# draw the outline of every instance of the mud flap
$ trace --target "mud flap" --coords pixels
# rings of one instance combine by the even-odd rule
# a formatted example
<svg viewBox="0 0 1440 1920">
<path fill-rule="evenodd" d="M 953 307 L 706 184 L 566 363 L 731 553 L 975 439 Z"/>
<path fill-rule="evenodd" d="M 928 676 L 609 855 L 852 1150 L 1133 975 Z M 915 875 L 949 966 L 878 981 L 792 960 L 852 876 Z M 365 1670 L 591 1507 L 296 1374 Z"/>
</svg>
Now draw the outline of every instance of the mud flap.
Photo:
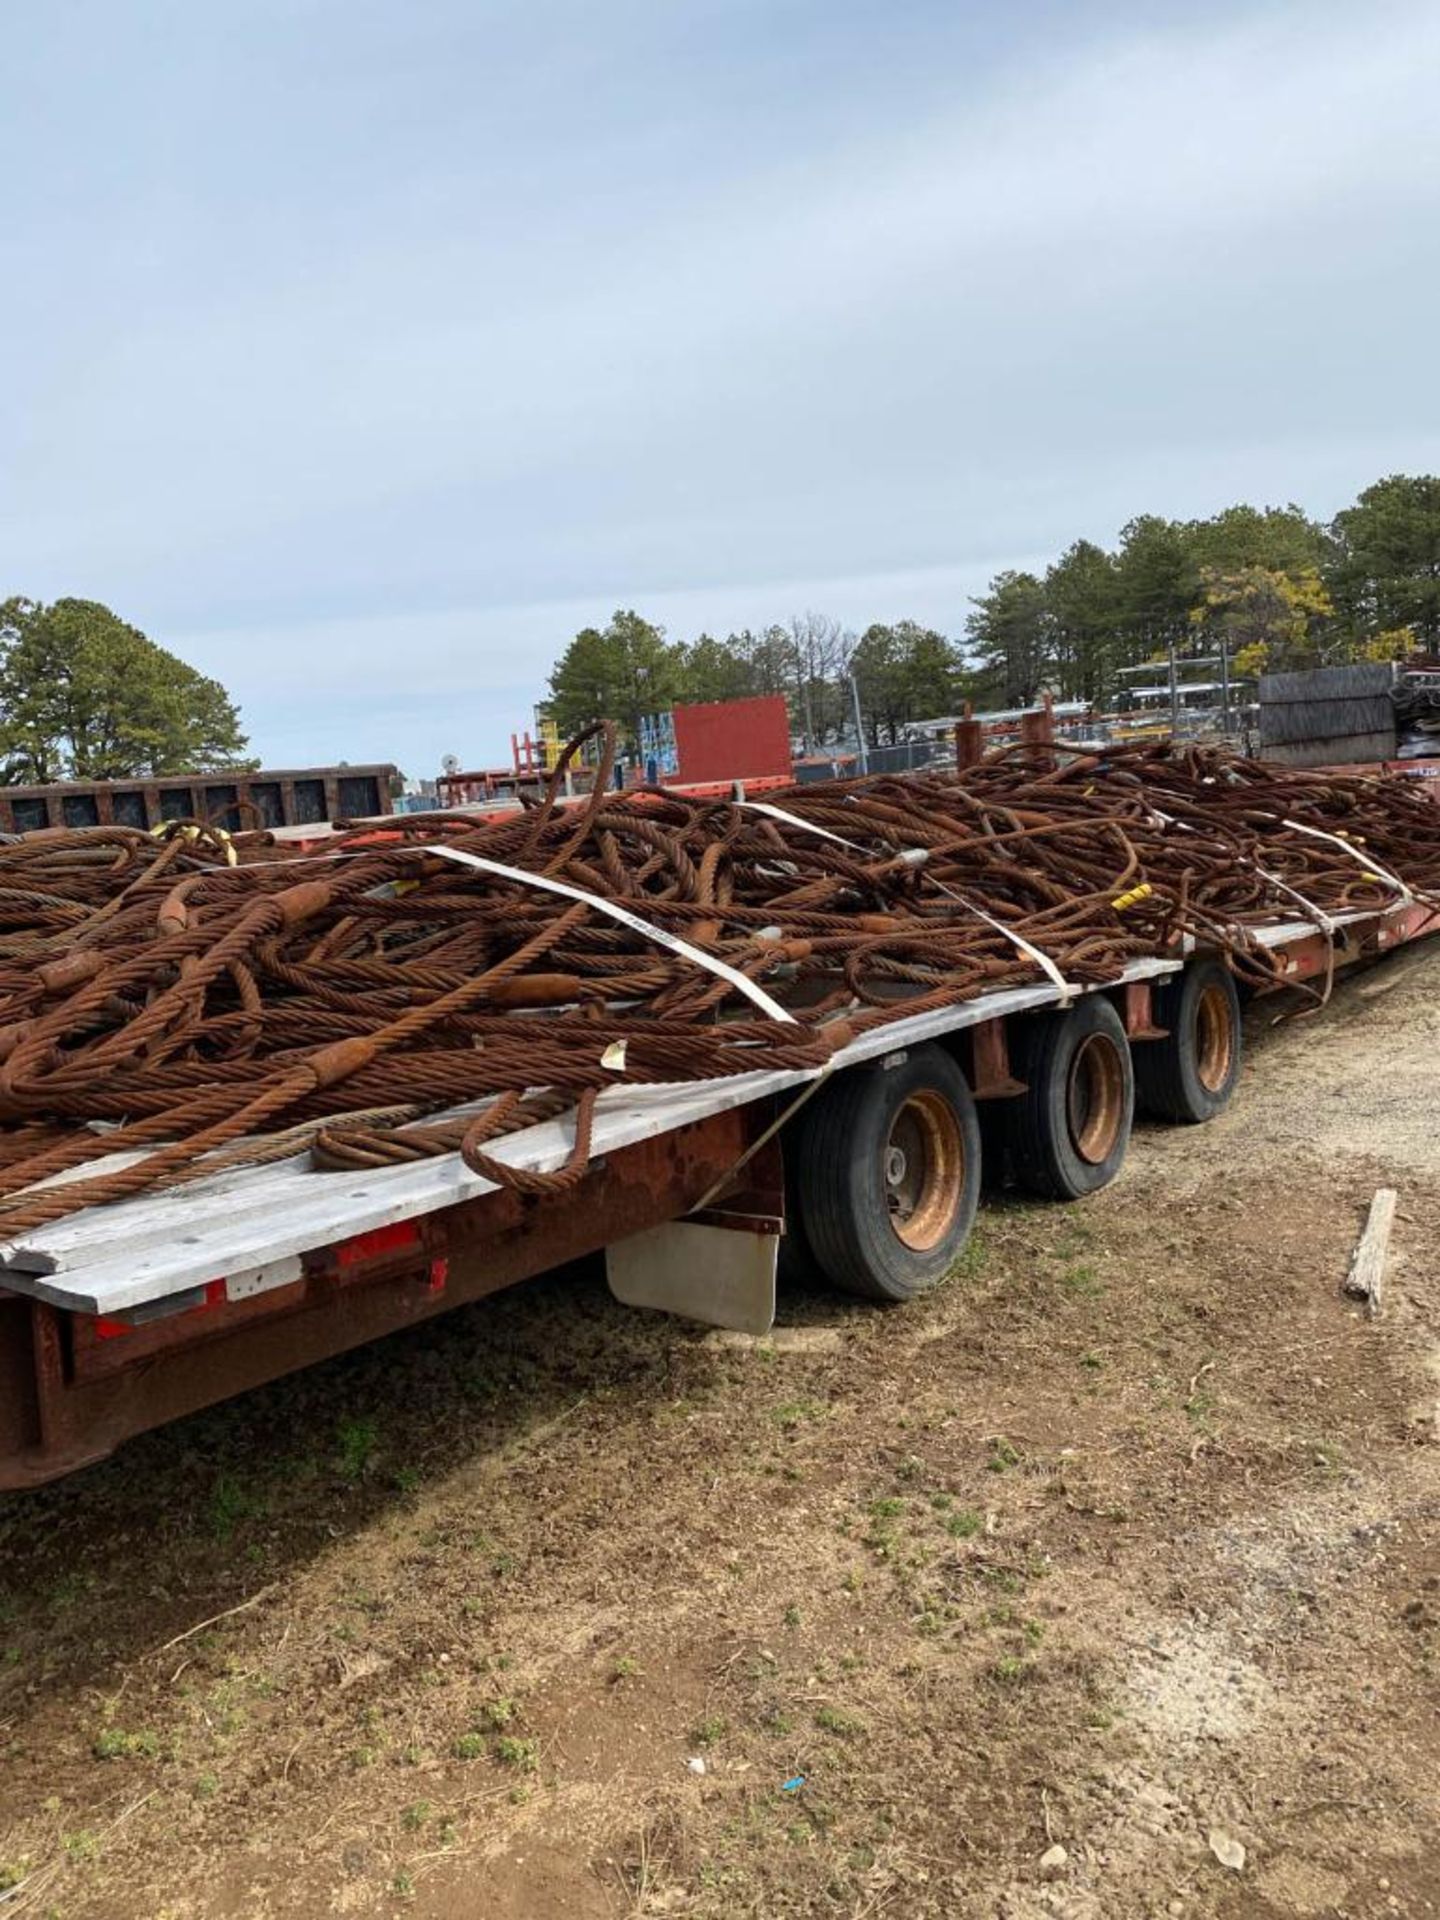
<svg viewBox="0 0 1440 1920">
<path fill-rule="evenodd" d="M 711 1326 L 761 1335 L 771 1329 L 776 1311 L 777 1222 L 770 1230 L 728 1227 L 677 1220 L 613 1243 L 606 1251 L 607 1279 L 613 1296 L 623 1304 L 662 1311 Z"/>
</svg>

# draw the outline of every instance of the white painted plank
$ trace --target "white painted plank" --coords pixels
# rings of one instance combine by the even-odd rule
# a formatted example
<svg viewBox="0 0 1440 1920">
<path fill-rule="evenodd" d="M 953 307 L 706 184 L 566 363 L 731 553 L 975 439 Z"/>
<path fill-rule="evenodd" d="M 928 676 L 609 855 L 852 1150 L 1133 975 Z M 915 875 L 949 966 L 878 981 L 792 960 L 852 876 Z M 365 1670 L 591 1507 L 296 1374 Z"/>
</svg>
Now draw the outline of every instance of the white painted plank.
<svg viewBox="0 0 1440 1920">
<path fill-rule="evenodd" d="M 284 1159 L 226 1170 L 181 1186 L 140 1193 L 127 1200 L 88 1208 L 0 1246 L 0 1266 L 48 1272 L 78 1265 L 101 1248 L 112 1251 L 118 1236 L 128 1248 L 175 1238 L 181 1232 L 201 1231 L 217 1215 L 230 1223 L 238 1214 L 287 1205 L 298 1196 L 294 1183 L 320 1177 L 308 1158 L 308 1147 Z M 429 1123 L 467 1117 L 489 1105 L 487 1098 L 428 1116 Z M 86 1171 L 112 1171 L 147 1157 L 115 1155 Z M 40 1192 L 42 1182 L 25 1192 Z"/>
</svg>

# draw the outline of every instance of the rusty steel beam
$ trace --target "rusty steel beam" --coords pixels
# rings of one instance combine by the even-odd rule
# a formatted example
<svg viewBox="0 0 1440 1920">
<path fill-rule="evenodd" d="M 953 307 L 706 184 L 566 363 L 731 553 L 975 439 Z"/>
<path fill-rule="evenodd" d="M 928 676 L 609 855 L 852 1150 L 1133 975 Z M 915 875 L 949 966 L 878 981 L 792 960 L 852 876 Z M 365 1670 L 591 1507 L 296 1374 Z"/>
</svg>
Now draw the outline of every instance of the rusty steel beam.
<svg viewBox="0 0 1440 1920">
<path fill-rule="evenodd" d="M 1148 980 L 1128 982 L 1122 990 L 1121 1013 L 1127 1037 L 1132 1040 L 1156 1040 L 1166 1038 L 1170 1030 L 1156 1025 L 1153 1016 L 1153 983 Z"/>
<path fill-rule="evenodd" d="M 1027 1083 L 1014 1076 L 1010 1067 L 1006 1021 L 1002 1018 L 996 1018 L 975 1024 L 970 1030 L 971 1052 L 971 1090 L 977 1100 L 1012 1097 L 1025 1092 Z"/>
</svg>

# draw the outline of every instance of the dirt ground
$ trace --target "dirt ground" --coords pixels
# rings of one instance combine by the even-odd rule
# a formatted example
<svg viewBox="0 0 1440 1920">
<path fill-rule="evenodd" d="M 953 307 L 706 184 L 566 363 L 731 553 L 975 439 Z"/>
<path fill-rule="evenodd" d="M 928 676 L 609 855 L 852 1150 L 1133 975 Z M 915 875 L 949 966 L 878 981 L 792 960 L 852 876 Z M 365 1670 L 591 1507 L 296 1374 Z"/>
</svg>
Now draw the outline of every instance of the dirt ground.
<svg viewBox="0 0 1440 1920">
<path fill-rule="evenodd" d="M 572 1270 L 214 1410 L 41 1494 L 0 1499 L 0 1887 L 0 1915 L 127 1920 L 413 1915 L 419 1920 L 617 1920 L 618 1915 L 1101 1918 L 1440 1914 L 1440 1327 L 1440 951 L 1405 954 L 1341 988 L 1329 1014 L 1276 1027 L 1252 1018 L 1246 1078 L 1231 1112 L 1206 1130 L 1140 1130 L 1121 1181 L 1083 1207 L 989 1204 L 959 1272 L 923 1305 L 888 1314 L 818 1295 L 788 1298 L 769 1342 L 706 1333 L 613 1306 L 596 1269 Z M 1401 1193 L 1384 1313 L 1369 1320 L 1339 1289 L 1368 1201 L 1383 1182 Z"/>
</svg>

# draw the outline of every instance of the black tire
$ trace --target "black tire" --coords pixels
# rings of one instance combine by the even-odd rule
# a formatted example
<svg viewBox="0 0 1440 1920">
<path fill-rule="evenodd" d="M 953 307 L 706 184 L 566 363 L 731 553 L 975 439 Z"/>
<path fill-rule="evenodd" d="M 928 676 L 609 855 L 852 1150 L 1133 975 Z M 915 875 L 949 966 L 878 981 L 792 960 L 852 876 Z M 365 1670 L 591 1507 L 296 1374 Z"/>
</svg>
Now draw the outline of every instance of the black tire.
<svg viewBox="0 0 1440 1920">
<path fill-rule="evenodd" d="M 1072 1008 L 1016 1023 L 1011 1038 L 1012 1071 L 1026 1083 L 1026 1092 L 1004 1103 L 1008 1156 L 1016 1185 L 1041 1197 L 1076 1200 L 1112 1182 L 1123 1163 L 1133 1118 L 1134 1076 L 1123 1024 L 1110 1002 L 1097 993 L 1083 996 Z"/>
<path fill-rule="evenodd" d="M 905 1302 L 935 1286 L 952 1267 L 973 1225 L 981 1184 L 981 1144 L 974 1102 L 964 1075 L 949 1054 L 935 1045 L 913 1048 L 896 1065 L 853 1068 L 822 1089 L 798 1117 L 792 1149 L 804 1239 L 824 1277 L 846 1292 L 882 1302 Z"/>
<path fill-rule="evenodd" d="M 1220 960 L 1209 956 L 1193 960 L 1180 974 L 1156 983 L 1153 995 L 1154 1024 L 1169 1029 L 1165 1039 L 1133 1044 L 1133 1053 L 1137 1109 L 1149 1116 L 1179 1124 L 1199 1124 L 1214 1118 L 1229 1104 L 1241 1069 L 1242 1037 L 1239 997 L 1231 970 Z"/>
<path fill-rule="evenodd" d="M 806 1117 L 804 1108 L 782 1134 L 785 1198 L 785 1233 L 780 1237 L 777 1255 L 777 1282 L 781 1288 L 813 1288 L 824 1285 L 826 1277 L 821 1270 L 809 1238 L 798 1170 L 798 1136 Z"/>
</svg>

